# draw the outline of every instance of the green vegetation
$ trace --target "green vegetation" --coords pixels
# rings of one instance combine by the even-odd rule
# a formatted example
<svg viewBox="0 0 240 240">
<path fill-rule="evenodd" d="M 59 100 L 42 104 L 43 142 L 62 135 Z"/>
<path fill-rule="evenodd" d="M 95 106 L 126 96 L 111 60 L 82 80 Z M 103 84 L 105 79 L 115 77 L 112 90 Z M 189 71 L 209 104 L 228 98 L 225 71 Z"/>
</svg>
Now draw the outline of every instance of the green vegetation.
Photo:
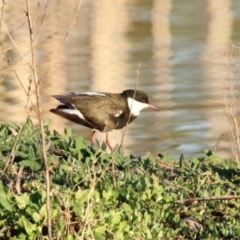
<svg viewBox="0 0 240 240">
<path fill-rule="evenodd" d="M 55 131 L 51 133 L 48 128 L 49 122 L 44 122 L 44 128 L 51 183 L 50 191 L 52 220 L 52 238 L 65 240 L 76 239 L 177 239 L 240 239 L 240 198 L 239 193 L 240 173 L 234 160 L 226 159 L 213 155 L 210 151 L 205 151 L 205 157 L 186 160 L 181 155 L 180 159 L 174 159 L 171 155 L 154 157 L 149 154 L 145 156 L 126 156 L 116 148 L 111 153 L 107 153 L 105 145 L 88 146 L 81 136 L 74 138 L 70 129 L 66 129 L 64 137 Z M 29 119 L 24 125 L 11 124 L 3 124 L 0 128 L 0 228 L 0 239 L 47 239 L 47 229 L 46 189 L 44 165 L 42 159 L 40 129 L 34 126 Z"/>
</svg>

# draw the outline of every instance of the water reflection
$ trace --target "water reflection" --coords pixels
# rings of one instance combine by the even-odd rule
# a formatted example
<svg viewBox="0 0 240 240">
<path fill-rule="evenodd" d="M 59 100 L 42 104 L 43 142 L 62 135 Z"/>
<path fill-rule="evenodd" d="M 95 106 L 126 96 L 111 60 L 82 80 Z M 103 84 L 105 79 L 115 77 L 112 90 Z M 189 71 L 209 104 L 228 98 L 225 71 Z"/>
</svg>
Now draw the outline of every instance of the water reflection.
<svg viewBox="0 0 240 240">
<path fill-rule="evenodd" d="M 223 118 L 224 98 L 227 94 L 227 90 L 229 74 L 223 55 L 224 55 L 227 47 L 230 46 L 232 41 L 231 36 L 233 25 L 233 16 L 231 13 L 231 0 L 225 1 L 220 6 L 218 2 L 209 0 L 207 6 L 207 13 L 209 14 L 208 29 L 206 36 L 206 44 L 204 50 L 201 55 L 202 71 L 202 80 L 205 98 L 203 100 L 207 106 L 210 100 L 212 103 L 212 108 L 204 111 L 205 116 L 210 126 L 209 131 L 205 132 L 204 137 L 209 145 L 214 137 L 216 142 L 221 133 L 226 133 L 227 127 L 225 118 Z M 223 155 L 230 150 L 229 140 L 225 135 L 221 144 L 221 148 L 219 154 Z M 222 107 L 213 107 L 219 105 Z M 210 78 L 212 82 L 208 82 Z"/>
<path fill-rule="evenodd" d="M 50 97 L 54 94 L 60 94 L 70 91 L 83 91 L 87 90 L 96 91 L 119 92 L 125 89 L 134 87 L 136 80 L 136 72 L 140 66 L 140 75 L 138 81 L 138 88 L 148 93 L 152 102 L 160 108 L 161 112 L 144 111 L 135 122 L 129 126 L 124 143 L 126 152 L 142 154 L 150 150 L 154 155 L 158 152 L 167 153 L 173 153 L 176 157 L 182 153 L 188 156 L 201 154 L 204 148 L 212 148 L 220 135 L 227 130 L 224 120 L 223 112 L 224 104 L 223 97 L 227 90 L 227 83 L 223 80 L 229 78 L 222 55 L 223 47 L 227 46 L 233 42 L 237 45 L 239 41 L 239 23 L 240 13 L 236 10 L 240 5 L 237 1 L 227 0 L 219 4 L 217 0 L 197 1 L 191 4 L 169 1 L 135 1 L 129 0 L 117 1 L 83 1 L 80 11 L 75 23 L 74 27 L 70 27 L 78 2 L 74 1 L 70 2 L 51 0 L 46 8 L 47 1 L 42 1 L 40 6 L 35 1 L 31 2 L 33 19 L 36 13 L 35 27 L 40 30 L 39 37 L 37 29 L 35 37 L 39 43 L 36 49 L 38 75 L 42 80 L 42 87 L 43 117 L 52 119 L 52 126 L 62 133 L 65 126 L 73 126 L 75 134 L 82 134 L 87 138 L 91 131 L 49 113 L 49 109 L 57 105 L 56 101 Z M 23 122 L 29 114 L 35 119 L 35 114 L 31 106 L 18 79 L 18 77 L 34 103 L 34 84 L 29 84 L 32 80 L 29 64 L 31 60 L 28 29 L 26 16 L 15 2 L 11 1 L 4 5 L 4 12 L 1 28 L 1 54 L 0 90 L 3 94 L 0 97 L 1 122 L 6 121 Z M 219 154 L 230 155 L 230 149 L 226 139 L 220 145 Z M 110 133 L 114 143 L 120 142 L 121 131 Z M 25 0 L 19 0 L 19 5 L 25 9 Z M 44 12 L 47 8 L 43 23 L 40 17 Z M 99 134 L 99 140 L 103 135 Z"/>
</svg>

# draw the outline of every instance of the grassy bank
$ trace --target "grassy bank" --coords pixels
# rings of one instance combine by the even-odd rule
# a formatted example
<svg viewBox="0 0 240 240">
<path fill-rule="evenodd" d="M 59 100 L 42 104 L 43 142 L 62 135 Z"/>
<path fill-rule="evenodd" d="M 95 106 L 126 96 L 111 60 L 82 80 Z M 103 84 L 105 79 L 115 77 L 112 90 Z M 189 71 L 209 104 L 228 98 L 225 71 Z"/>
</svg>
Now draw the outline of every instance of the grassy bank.
<svg viewBox="0 0 240 240">
<path fill-rule="evenodd" d="M 48 122 L 44 122 L 44 126 L 46 141 L 47 156 L 50 174 L 50 190 L 52 225 L 52 235 L 54 239 L 183 239 L 240 239 L 240 195 L 239 190 L 240 174 L 235 161 L 215 156 L 209 151 L 205 151 L 205 157 L 201 158 L 185 159 L 181 155 L 179 159 L 159 154 L 156 158 L 150 154 L 143 156 L 127 156 L 115 149 L 112 153 L 107 153 L 104 146 L 97 145 L 91 146 L 83 140 L 81 136 L 74 137 L 70 129 L 66 130 L 63 136 L 55 132 L 51 133 L 48 128 Z M 3 124 L 0 128 L 0 167 L 1 171 L 0 188 L 0 239 L 47 239 L 48 226 L 47 222 L 45 173 L 42 161 L 41 140 L 41 130 L 33 126 L 29 119 L 24 125 L 11 124 Z"/>
</svg>

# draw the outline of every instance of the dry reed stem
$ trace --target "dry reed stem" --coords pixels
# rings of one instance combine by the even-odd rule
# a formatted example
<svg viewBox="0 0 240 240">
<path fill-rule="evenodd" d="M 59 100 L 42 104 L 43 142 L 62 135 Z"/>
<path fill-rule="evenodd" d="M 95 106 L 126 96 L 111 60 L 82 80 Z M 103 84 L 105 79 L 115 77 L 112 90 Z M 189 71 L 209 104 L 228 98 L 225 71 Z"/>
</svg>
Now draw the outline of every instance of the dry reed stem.
<svg viewBox="0 0 240 240">
<path fill-rule="evenodd" d="M 42 80 L 47 74 L 48 73 L 55 62 L 57 58 L 57 56 L 59 53 L 62 47 L 67 40 L 70 30 L 73 26 L 75 24 L 78 13 L 80 10 L 82 4 L 82 0 L 79 0 L 77 10 L 76 8 L 75 14 L 72 19 L 71 22 L 68 27 L 68 30 L 63 39 L 59 47 L 56 51 L 52 61 L 51 62 L 48 69 L 47 70 L 39 80 L 40 83 Z M 44 15 L 45 17 L 46 10 L 45 8 Z"/>
<path fill-rule="evenodd" d="M 233 155 L 238 164 L 240 164 L 240 124 L 238 118 L 239 107 L 238 100 L 237 100 L 239 88 L 237 84 L 237 82 L 239 75 L 240 62 L 238 58 L 234 63 L 234 59 L 233 54 L 234 50 L 240 50 L 240 49 L 234 46 L 232 46 L 230 53 L 225 53 L 224 56 L 230 79 L 229 80 L 229 96 L 224 96 L 226 110 L 225 108 L 225 117 L 227 124 L 228 131 L 231 143 L 231 147 Z"/>
<path fill-rule="evenodd" d="M 140 71 L 140 69 L 141 63 L 139 63 L 137 72 L 136 73 L 136 77 L 134 90 L 134 94 L 133 99 L 135 99 L 135 97 L 139 81 Z M 119 148 L 119 152 L 120 150 L 121 149 L 123 145 L 123 141 L 128 127 L 128 124 L 130 120 L 131 115 L 130 113 L 128 119 L 127 123 L 122 132 L 122 136 L 121 141 Z M 131 107 L 130 112 L 131 112 L 133 105 L 133 101 Z"/>
<path fill-rule="evenodd" d="M 91 180 L 91 186 L 89 194 L 88 193 L 87 206 L 85 212 L 85 216 L 83 229 L 81 237 L 81 239 L 85 240 L 84 239 L 84 229 L 85 229 L 87 225 L 89 229 L 91 224 L 91 223 L 88 219 L 88 217 L 90 210 L 92 207 L 92 202 L 95 189 L 96 184 L 97 182 L 95 166 L 95 162 L 97 161 L 96 154 L 94 160 L 91 168 L 90 169 L 88 165 L 88 169 L 91 171 L 89 173 L 91 177 L 91 173 L 93 173 L 93 176 Z M 92 235 L 92 230 L 91 233 Z"/>
<path fill-rule="evenodd" d="M 3 49 L 3 44 L 2 33 L 2 29 L 3 19 L 2 21 L 4 13 L 4 9 L 6 2 L 3 0 L 2 1 L 2 5 L 0 13 L 0 43 Z M 0 62 L 4 59 L 4 55 L 3 54 L 0 60 Z"/>
<path fill-rule="evenodd" d="M 100 156 L 97 157 L 98 152 L 96 152 L 93 157 L 94 157 L 92 165 L 92 167 L 89 167 L 88 165 L 88 172 L 89 176 L 92 176 L 91 181 L 91 186 L 90 191 L 88 195 L 87 205 L 85 213 L 84 224 L 81 230 L 82 230 L 81 238 L 79 239 L 84 240 L 85 229 L 87 228 L 90 230 L 92 237 L 93 240 L 94 238 L 91 228 L 92 223 L 89 219 L 88 216 L 93 206 L 93 201 L 94 197 L 95 187 L 100 180 L 104 177 L 105 172 L 109 169 L 109 165 L 112 163 L 110 162 L 107 164 L 106 164 L 104 169 L 101 169 L 101 174 L 98 178 L 96 172 L 95 163 L 100 159 L 102 154 L 104 154 L 104 152 L 101 153 Z"/>
<path fill-rule="evenodd" d="M 174 201 L 176 202 L 174 203 L 178 203 L 191 202 L 196 201 L 209 201 L 216 200 L 214 201 L 219 200 L 225 200 L 240 199 L 240 195 L 225 195 L 221 196 L 217 196 L 205 197 L 187 198 Z"/>
<path fill-rule="evenodd" d="M 38 121 L 41 132 L 41 137 L 42 145 L 41 143 L 43 158 L 44 166 L 45 166 L 46 188 L 46 197 L 47 215 L 48 235 L 48 239 L 51 240 L 52 238 L 52 221 L 50 195 L 50 182 L 49 169 L 47 156 L 46 149 L 46 142 L 44 128 L 42 118 L 42 112 L 40 100 L 40 87 L 38 78 L 37 74 L 36 63 L 35 41 L 34 36 L 34 29 L 31 16 L 31 9 L 30 5 L 29 0 L 26 0 L 27 8 L 26 12 L 28 23 L 30 39 L 31 51 L 31 65 L 30 67 L 32 71 L 35 88 L 36 93 L 36 97 L 37 111 Z"/>
<path fill-rule="evenodd" d="M 14 67 L 17 63 L 19 61 L 23 58 L 28 66 L 30 67 L 30 64 L 24 56 L 26 53 L 25 54 L 21 53 L 18 46 L 14 40 L 11 35 L 12 35 L 13 32 L 10 33 L 7 28 L 3 21 L 2 23 L 4 26 L 6 32 L 9 38 L 17 50 L 17 51 L 21 56 L 21 57 L 14 65 L 12 62 L 7 53 L 7 50 L 4 51 L 4 54 L 8 62 L 8 64 L 12 69 L 21 86 L 25 93 L 27 97 L 27 102 L 25 108 L 26 110 L 28 103 L 29 100 L 31 104 L 31 106 L 35 111 L 37 114 L 37 110 L 29 95 L 30 87 L 29 85 L 28 90 L 28 92 L 25 88 L 16 71 Z M 2 47 L 3 47 L 3 43 L 1 42 Z M 14 150 L 13 148 L 12 152 Z"/>
<path fill-rule="evenodd" d="M 45 167 L 47 201 L 46 199 L 47 211 L 48 233 L 48 239 L 52 239 L 51 213 L 50 194 L 50 181 L 46 149 L 46 143 L 43 126 L 42 117 L 40 97 L 40 85 L 41 81 L 47 74 L 54 63 L 59 53 L 62 46 L 63 46 L 67 39 L 70 29 L 74 24 L 79 10 L 81 6 L 82 0 L 79 1 L 79 4 L 68 30 L 55 54 L 53 59 L 49 67 L 42 77 L 38 78 L 37 74 L 36 59 L 36 48 L 41 44 L 37 42 L 41 29 L 38 30 L 36 39 L 34 35 L 37 30 L 34 27 L 34 21 L 36 20 L 38 9 L 36 11 L 32 20 L 31 16 L 31 12 L 30 1 L 26 0 L 27 6 L 27 11 L 15 0 L 18 5 L 20 9 L 22 9 L 27 16 L 31 48 L 27 53 L 21 53 L 18 46 L 12 37 L 11 34 L 5 26 L 5 28 L 15 48 L 20 55 L 20 61 L 22 57 L 31 69 L 32 73 L 32 78 L 36 91 L 36 108 L 31 99 L 28 92 L 25 88 L 20 79 L 14 67 L 17 62 L 11 64 L 11 66 L 26 95 L 32 106 L 35 110 L 38 116 L 39 126 L 41 130 L 42 146 L 43 160 Z M 89 229 L 92 224 L 88 219 L 88 215 L 90 210 L 93 206 L 93 195 L 95 190 L 95 186 L 103 177 L 105 172 L 109 170 L 109 167 L 110 163 L 104 168 L 99 177 L 96 177 L 96 171 L 95 167 L 91 168 L 90 170 L 93 175 L 91 187 L 90 192 L 88 198 L 88 204 L 86 212 L 86 223 L 85 227 Z M 25 55 L 31 51 L 31 63 L 26 60 Z M 46 4 L 44 12 L 44 17 L 47 10 L 47 6 Z M 82 239 L 84 239 L 84 231 L 83 229 Z M 17 140 L 15 146 L 12 150 L 14 150 L 17 145 Z M 44 19 L 42 19 L 41 28 L 43 23 Z M 29 90 L 30 85 L 27 89 Z"/>
<path fill-rule="evenodd" d="M 121 141 L 117 151 L 116 151 L 114 156 L 112 158 L 112 166 L 111 166 L 113 181 L 115 187 L 117 186 L 116 182 L 115 173 L 115 160 L 117 156 L 117 155 L 120 151 L 123 146 L 123 143 L 125 135 L 127 130 L 128 124 L 130 120 L 131 114 L 129 114 L 129 116 L 125 127 L 123 128 L 122 133 Z M 139 82 L 140 68 L 141 64 L 139 63 L 138 69 L 136 73 L 136 77 L 134 90 L 134 94 L 133 99 L 135 99 L 136 91 L 137 91 L 137 87 Z M 130 109 L 130 112 L 131 112 L 133 105 L 133 101 Z"/>
<path fill-rule="evenodd" d="M 21 56 L 21 59 L 24 59 L 26 63 L 31 69 L 31 66 L 27 59 L 26 59 L 24 55 L 20 50 L 18 46 L 15 42 L 8 30 L 3 20 L 2 23 L 2 24 L 8 36 L 12 42 L 17 51 Z"/>
<path fill-rule="evenodd" d="M 221 142 L 223 137 L 224 137 L 224 133 L 222 133 L 217 140 L 212 149 L 212 151 L 214 154 L 217 150 Z"/>
<path fill-rule="evenodd" d="M 116 182 L 115 173 L 115 169 L 114 171 L 115 165 L 115 160 L 117 156 L 117 154 L 118 154 L 123 146 L 123 143 L 124 139 L 127 129 L 128 125 L 130 120 L 131 114 L 129 114 L 128 119 L 126 125 L 123 129 L 122 131 L 122 135 L 120 144 L 118 148 L 118 151 L 115 152 L 116 155 L 114 157 L 113 155 L 112 162 L 112 174 L 115 188 L 117 186 Z M 138 69 L 136 73 L 136 77 L 134 91 L 133 99 L 135 99 L 136 91 L 137 91 L 137 87 L 139 82 L 140 68 L 141 64 L 139 63 Z M 130 113 L 131 112 L 133 105 L 133 101 L 130 109 Z"/>
<path fill-rule="evenodd" d="M 39 126 L 41 131 L 41 135 L 43 160 L 45 166 L 46 186 L 46 193 L 47 197 L 46 201 L 47 209 L 48 239 L 52 239 L 52 230 L 51 215 L 50 192 L 50 180 L 46 149 L 46 143 L 43 123 L 42 118 L 42 114 L 40 98 L 40 84 L 42 79 L 46 76 L 50 69 L 53 65 L 59 53 L 61 48 L 66 41 L 68 35 L 71 28 L 74 24 L 82 3 L 82 0 L 79 0 L 78 6 L 72 19 L 71 23 L 69 24 L 67 32 L 55 54 L 53 59 L 49 67 L 42 77 L 38 78 L 37 74 L 36 59 L 36 48 L 42 43 L 37 43 L 38 38 L 39 38 L 45 17 L 49 2 L 48 0 L 44 8 L 44 12 L 41 21 L 40 26 L 37 32 L 36 38 L 33 37 L 36 31 L 34 27 L 38 14 L 40 5 L 39 2 L 32 19 L 30 1 L 26 0 L 26 10 L 21 6 L 17 0 L 15 0 L 19 8 L 26 14 L 27 18 L 29 35 L 30 39 L 30 50 L 24 54 L 20 51 L 19 47 L 16 43 L 12 37 L 12 33 L 9 32 L 3 20 L 4 7 L 5 1 L 1 9 L 1 15 L 0 29 L 1 31 L 0 33 L 1 35 L 3 26 L 5 30 L 14 47 L 20 55 L 20 59 L 13 64 L 9 58 L 5 49 L 4 53 L 8 60 L 8 63 L 12 63 L 10 65 L 27 97 L 35 111 L 37 115 L 38 119 Z M 29 78 L 30 82 L 27 91 L 21 81 L 14 67 L 16 63 L 22 59 L 24 59 L 25 63 L 30 67 L 32 74 L 33 75 Z M 33 103 L 29 95 L 29 90 L 30 92 L 32 82 L 34 83 L 36 94 L 36 107 Z M 28 61 L 25 56 L 30 52 L 31 54 L 31 62 Z M 18 141 L 17 140 L 12 150 L 13 153 L 17 145 Z M 3 42 L 0 38 L 0 43 L 3 48 Z M 21 130 L 17 137 L 18 140 Z M 11 157 L 13 154 L 11 154 L 10 159 Z"/>
</svg>

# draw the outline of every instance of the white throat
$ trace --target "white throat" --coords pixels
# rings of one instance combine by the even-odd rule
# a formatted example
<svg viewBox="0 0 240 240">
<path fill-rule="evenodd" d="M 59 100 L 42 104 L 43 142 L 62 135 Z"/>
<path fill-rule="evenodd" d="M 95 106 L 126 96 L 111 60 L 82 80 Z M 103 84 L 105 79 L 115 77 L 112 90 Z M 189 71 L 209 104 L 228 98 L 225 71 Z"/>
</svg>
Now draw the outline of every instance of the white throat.
<svg viewBox="0 0 240 240">
<path fill-rule="evenodd" d="M 132 98 L 128 98 L 128 106 L 132 115 L 134 116 L 138 116 L 139 115 L 141 110 L 145 108 L 147 108 L 150 106 L 146 103 L 139 102 L 135 100 Z"/>
</svg>

